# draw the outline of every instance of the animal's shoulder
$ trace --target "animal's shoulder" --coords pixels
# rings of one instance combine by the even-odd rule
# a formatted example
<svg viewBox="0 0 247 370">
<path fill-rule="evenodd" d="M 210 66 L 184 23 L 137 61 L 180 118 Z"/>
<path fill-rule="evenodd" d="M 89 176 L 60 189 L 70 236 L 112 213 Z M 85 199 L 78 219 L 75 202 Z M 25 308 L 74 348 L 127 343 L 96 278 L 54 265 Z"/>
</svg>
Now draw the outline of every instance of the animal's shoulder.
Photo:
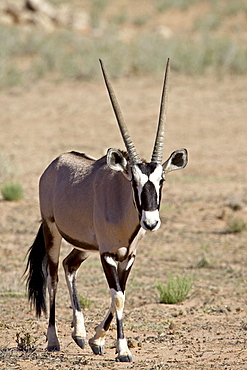
<svg viewBox="0 0 247 370">
<path fill-rule="evenodd" d="M 84 175 L 90 172 L 94 166 L 96 161 L 94 158 L 87 155 L 83 153 L 73 151 L 71 152 L 63 153 L 53 161 L 49 167 L 54 169 L 55 168 L 61 176 L 66 178 L 67 177 L 73 178 L 79 176 Z"/>
</svg>

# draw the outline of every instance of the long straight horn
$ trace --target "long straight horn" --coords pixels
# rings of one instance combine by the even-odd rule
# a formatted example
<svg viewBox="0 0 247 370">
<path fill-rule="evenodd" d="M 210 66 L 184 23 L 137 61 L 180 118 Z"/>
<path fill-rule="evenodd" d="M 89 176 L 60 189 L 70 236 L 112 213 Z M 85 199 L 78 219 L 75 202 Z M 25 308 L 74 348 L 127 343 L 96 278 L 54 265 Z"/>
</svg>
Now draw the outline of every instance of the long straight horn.
<svg viewBox="0 0 247 370">
<path fill-rule="evenodd" d="M 169 58 L 168 58 L 166 66 L 166 70 L 165 73 L 163 86 L 161 99 L 160 110 L 158 126 L 153 152 L 151 161 L 154 162 L 158 163 L 162 163 L 162 159 L 164 142 L 165 127 L 166 117 L 167 106 L 168 90 L 168 83 L 170 67 L 170 63 Z"/>
<path fill-rule="evenodd" d="M 109 95 L 115 115 L 122 135 L 127 151 L 128 152 L 131 164 L 135 164 L 141 162 L 141 160 L 137 152 L 134 144 L 131 138 L 126 125 L 115 94 L 104 67 L 102 60 L 99 60 L 105 82 Z"/>
</svg>

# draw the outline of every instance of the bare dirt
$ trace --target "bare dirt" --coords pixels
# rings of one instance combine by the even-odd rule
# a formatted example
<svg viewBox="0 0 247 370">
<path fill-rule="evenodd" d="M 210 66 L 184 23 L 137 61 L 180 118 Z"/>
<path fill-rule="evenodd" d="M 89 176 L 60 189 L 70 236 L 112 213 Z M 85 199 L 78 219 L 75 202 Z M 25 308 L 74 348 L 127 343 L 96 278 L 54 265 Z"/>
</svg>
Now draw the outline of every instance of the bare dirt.
<svg viewBox="0 0 247 370">
<path fill-rule="evenodd" d="M 45 167 L 59 154 L 66 151 L 77 150 L 97 157 L 103 155 L 109 147 L 124 148 L 102 79 L 92 82 L 66 82 L 55 85 L 43 81 L 27 90 L 17 88 L 0 93 L 1 118 L 0 152 L 7 157 L 14 172 L 13 178 L 24 186 L 24 198 L 18 202 L 7 202 L 0 199 L 0 272 L 0 302 L 1 308 L 0 331 L 0 369 L 97 369 L 101 366 L 112 369 L 247 369 L 247 288 L 247 255 L 246 250 L 247 230 L 237 233 L 227 233 L 229 221 L 234 218 L 247 221 L 247 178 L 246 119 L 247 115 L 246 94 L 247 77 L 207 78 L 188 78 L 172 73 L 170 81 L 169 103 L 164 155 L 165 160 L 174 149 L 185 147 L 189 150 L 189 163 L 185 170 L 168 175 L 164 188 L 161 211 L 162 225 L 157 232 L 148 234 L 140 244 L 135 265 L 128 282 L 124 321 L 126 335 L 130 340 L 134 362 L 126 364 L 114 363 L 115 353 L 114 347 L 116 331 L 113 324 L 107 338 L 104 357 L 94 356 L 88 345 L 82 352 L 71 339 L 71 312 L 69 298 L 61 265 L 57 307 L 57 323 L 61 349 L 60 353 L 46 353 L 46 334 L 47 318 L 36 319 L 34 312 L 30 310 L 25 293 L 25 287 L 21 277 L 25 267 L 25 255 L 36 234 L 40 217 L 38 201 L 38 180 Z M 141 155 L 149 159 L 152 148 L 158 112 L 162 78 L 147 77 L 116 80 L 114 85 L 132 136 Z M 82 265 L 78 277 L 78 292 L 92 301 L 91 307 L 84 310 L 88 338 L 93 335 L 94 327 L 101 321 L 110 304 L 110 298 L 98 255 L 94 254 Z M 158 281 L 165 283 L 169 274 L 184 276 L 193 276 L 194 282 L 191 292 L 184 302 L 174 305 L 160 304 L 156 285 Z M 17 350 L 16 333 L 29 333 L 35 341 L 35 352 L 29 353 Z M 70 245 L 63 243 L 62 258 L 70 251 Z"/>
</svg>

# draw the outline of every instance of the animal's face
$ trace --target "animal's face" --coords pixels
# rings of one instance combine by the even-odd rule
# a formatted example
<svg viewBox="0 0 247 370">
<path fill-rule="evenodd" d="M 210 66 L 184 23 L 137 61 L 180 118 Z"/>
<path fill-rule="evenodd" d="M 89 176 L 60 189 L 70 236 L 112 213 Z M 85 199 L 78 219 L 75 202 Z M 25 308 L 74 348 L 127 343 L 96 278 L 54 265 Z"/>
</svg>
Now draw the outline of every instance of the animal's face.
<svg viewBox="0 0 247 370">
<path fill-rule="evenodd" d="M 121 171 L 126 178 L 131 182 L 134 196 L 133 196 L 135 204 L 140 216 L 140 223 L 144 230 L 153 231 L 158 229 L 161 223 L 159 215 L 159 210 L 161 199 L 161 192 L 165 174 L 169 172 L 183 168 L 186 166 L 188 159 L 186 149 L 181 149 L 173 152 L 167 160 L 162 164 L 155 162 L 148 163 L 141 161 L 139 163 L 133 164 L 129 163 L 128 158 L 121 151 L 114 149 L 109 149 L 107 155 L 107 163 L 110 168 L 115 171 Z"/>
<path fill-rule="evenodd" d="M 153 162 L 149 163 L 142 162 L 135 165 L 131 168 L 132 176 L 131 180 L 134 194 L 134 201 L 139 213 L 141 226 L 146 230 L 153 231 L 157 230 L 160 226 L 159 210 L 161 198 L 161 191 L 164 179 L 163 174 L 163 169 L 162 165 Z"/>
</svg>

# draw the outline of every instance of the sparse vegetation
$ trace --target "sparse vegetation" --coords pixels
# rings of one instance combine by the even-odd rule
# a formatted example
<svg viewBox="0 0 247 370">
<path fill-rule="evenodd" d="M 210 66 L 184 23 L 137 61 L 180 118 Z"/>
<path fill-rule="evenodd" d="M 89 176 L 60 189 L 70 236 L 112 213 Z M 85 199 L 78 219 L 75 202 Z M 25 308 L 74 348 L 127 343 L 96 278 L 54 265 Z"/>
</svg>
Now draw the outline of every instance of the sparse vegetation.
<svg viewBox="0 0 247 370">
<path fill-rule="evenodd" d="M 195 20 L 194 25 L 195 30 L 198 31 L 205 33 L 209 33 L 208 32 L 217 30 L 220 26 L 222 22 L 222 16 L 219 14 L 213 12 L 208 14 L 207 14 L 203 17 L 199 17 L 199 18 Z"/>
<path fill-rule="evenodd" d="M 152 370 L 159 370 L 166 369 L 167 367 L 165 363 L 161 362 L 162 363 L 156 363 L 149 369 Z"/>
<path fill-rule="evenodd" d="M 240 199 L 238 199 L 234 197 L 232 198 L 231 198 L 227 204 L 228 207 L 233 211 L 240 211 L 243 207 L 243 201 Z"/>
<path fill-rule="evenodd" d="M 156 7 L 158 11 L 163 11 L 163 12 L 171 8 L 180 8 L 184 10 L 185 10 L 192 5 L 201 0 L 157 0 L 156 3 Z"/>
<path fill-rule="evenodd" d="M 29 334 L 31 333 L 26 332 L 23 334 L 22 334 L 18 332 L 16 334 L 16 341 L 18 350 L 28 352 L 32 352 L 36 349 L 35 348 L 36 339 Z"/>
<path fill-rule="evenodd" d="M 3 185 L 1 189 L 2 197 L 3 195 L 4 200 L 11 201 L 17 201 L 23 198 L 23 189 L 21 184 L 17 183 L 7 183 Z"/>
<path fill-rule="evenodd" d="M 242 74 L 247 72 L 247 46 L 239 37 L 233 37 L 234 32 L 224 33 L 218 32 L 224 22 L 225 18 L 235 15 L 240 12 L 247 13 L 247 7 L 243 1 L 233 2 L 218 0 L 210 3 L 209 11 L 193 20 L 191 31 L 185 32 L 171 32 L 169 37 L 163 37 L 157 30 L 150 31 L 148 26 L 148 33 L 138 31 L 126 42 L 121 35 L 120 28 L 129 23 L 133 26 L 139 28 L 149 22 L 156 14 L 155 5 L 161 12 L 173 7 L 184 10 L 193 5 L 197 4 L 200 0 L 157 1 L 153 8 L 153 13 L 148 15 L 130 14 L 123 10 L 107 17 L 107 8 L 110 3 L 106 0 L 94 0 L 87 9 L 90 19 L 90 26 L 93 30 L 100 29 L 99 34 L 82 34 L 65 29 L 59 29 L 48 34 L 35 27 L 31 31 L 20 32 L 20 28 L 0 25 L 0 32 L 2 36 L 0 42 L 0 88 L 30 84 L 37 80 L 47 77 L 55 79 L 92 79 L 100 75 L 97 61 L 100 57 L 105 60 L 111 58 L 111 67 L 110 72 L 113 77 L 138 73 L 161 73 L 164 68 L 164 62 L 169 55 L 172 61 L 171 67 L 180 73 L 194 75 L 201 74 L 214 71 L 216 75 L 224 73 Z M 235 30 L 237 35 L 243 25 L 238 23 Z"/>
<path fill-rule="evenodd" d="M 204 256 L 200 258 L 196 265 L 196 268 L 200 269 L 201 268 L 210 268 L 211 266 L 211 264 L 209 258 L 206 256 Z"/>
<path fill-rule="evenodd" d="M 234 1 L 228 0 L 209 0 L 208 2 L 212 8 L 216 13 L 220 13 L 225 15 L 227 16 L 234 15 L 240 12 L 246 12 L 247 10 L 247 6 L 245 0 L 239 0 L 232 2 Z M 199 3 L 203 1 L 199 0 L 156 0 L 155 6 L 158 11 L 164 12 L 172 8 L 177 8 L 182 10 L 186 10 L 190 7 Z"/>
<path fill-rule="evenodd" d="M 0 297 L 11 298 L 21 298 L 26 296 L 26 294 L 22 292 L 17 292 L 10 290 L 6 291 L 0 291 Z"/>
<path fill-rule="evenodd" d="M 171 275 L 168 278 L 166 285 L 163 285 L 160 281 L 157 285 L 157 288 L 159 292 L 160 296 L 160 300 L 159 298 L 160 303 L 171 304 L 175 304 L 183 301 L 188 295 L 192 287 L 193 282 L 191 277 L 183 277 L 177 276 L 175 277 Z"/>
<path fill-rule="evenodd" d="M 201 258 L 200 258 L 196 264 L 196 268 L 200 269 L 201 268 L 211 268 L 213 267 L 209 257 L 208 256 L 208 252 L 209 246 L 205 244 L 206 245 L 202 245 L 202 254 L 203 254 Z"/>
<path fill-rule="evenodd" d="M 234 217 L 230 217 L 227 223 L 226 232 L 229 233 L 239 233 L 246 229 L 247 224 L 244 219 L 239 217 L 236 217 L 232 216 Z"/>
<path fill-rule="evenodd" d="M 208 35 L 197 40 L 192 40 L 182 36 L 177 36 L 167 40 L 154 34 L 148 34 L 141 37 L 135 45 L 133 45 L 134 55 L 132 69 L 137 72 L 161 73 L 166 57 L 170 57 L 172 61 L 172 68 L 178 72 L 191 75 L 195 75 L 202 74 L 209 70 L 213 70 L 220 74 L 222 72 L 227 72 L 240 74 L 247 72 L 247 48 L 242 48 L 238 42 L 225 38 L 212 38 Z"/>
<path fill-rule="evenodd" d="M 100 23 L 102 18 L 102 14 L 106 8 L 108 4 L 107 0 L 94 0 L 90 3 L 92 3 L 90 11 L 90 15 L 91 23 L 94 28 L 98 28 L 100 25 Z"/>
<path fill-rule="evenodd" d="M 80 305 L 82 308 L 86 308 L 89 309 L 91 307 L 92 303 L 92 301 L 88 298 L 84 297 L 79 294 L 79 301 Z"/>
</svg>

